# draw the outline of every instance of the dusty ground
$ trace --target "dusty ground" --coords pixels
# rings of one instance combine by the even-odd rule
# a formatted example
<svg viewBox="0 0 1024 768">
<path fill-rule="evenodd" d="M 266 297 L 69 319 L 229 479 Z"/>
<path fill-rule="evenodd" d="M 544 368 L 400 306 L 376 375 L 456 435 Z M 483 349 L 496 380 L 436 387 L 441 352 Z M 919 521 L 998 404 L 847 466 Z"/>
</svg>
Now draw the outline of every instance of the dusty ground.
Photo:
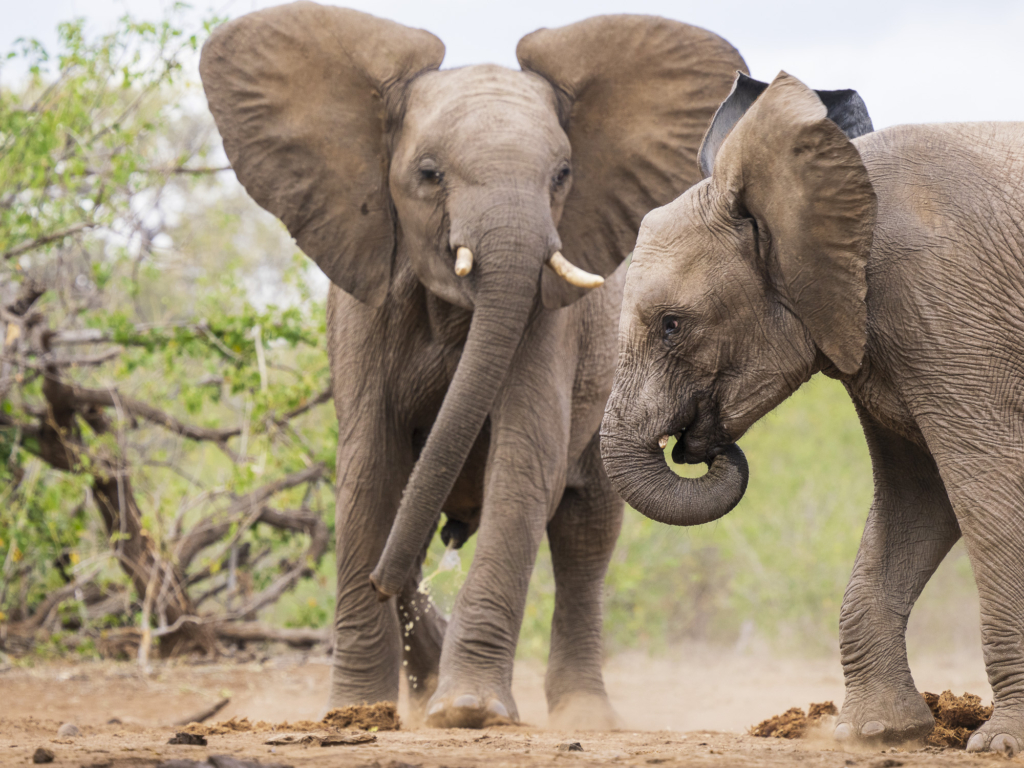
<svg viewBox="0 0 1024 768">
<path fill-rule="evenodd" d="M 210 736 L 207 747 L 166 744 L 177 729 L 169 724 L 228 696 L 232 700 L 212 721 L 241 717 L 278 723 L 319 718 L 326 700 L 329 672 L 326 659 L 293 655 L 242 664 L 157 664 L 149 675 L 141 675 L 134 665 L 106 663 L 53 664 L 29 668 L 11 667 L 0 671 L 0 766 L 29 766 L 39 746 L 54 752 L 54 766 L 155 767 L 168 760 L 202 761 L 219 754 L 291 766 L 377 766 L 381 768 L 462 768 L 540 765 L 691 766 L 858 766 L 888 768 L 904 765 L 982 766 L 1007 760 L 996 756 L 967 756 L 963 751 L 930 749 L 845 752 L 825 737 L 798 742 L 745 736 L 747 727 L 791 707 L 829 700 L 842 703 L 842 680 L 837 660 L 774 660 L 763 657 L 719 654 L 705 647 L 678 652 L 673 658 L 654 660 L 641 656 L 620 656 L 610 661 L 606 670 L 609 691 L 628 728 L 612 733 L 546 731 L 542 666 L 518 664 L 514 689 L 524 726 L 492 728 L 484 731 L 417 729 L 377 733 L 377 743 L 354 746 L 313 747 L 265 745 L 269 733 L 245 733 Z M 917 681 L 921 689 L 977 692 L 988 702 L 991 696 L 979 658 L 934 658 L 913 661 Z M 57 729 L 67 721 L 82 729 L 78 738 L 58 738 Z M 559 743 L 580 742 L 583 752 L 559 751 Z"/>
</svg>

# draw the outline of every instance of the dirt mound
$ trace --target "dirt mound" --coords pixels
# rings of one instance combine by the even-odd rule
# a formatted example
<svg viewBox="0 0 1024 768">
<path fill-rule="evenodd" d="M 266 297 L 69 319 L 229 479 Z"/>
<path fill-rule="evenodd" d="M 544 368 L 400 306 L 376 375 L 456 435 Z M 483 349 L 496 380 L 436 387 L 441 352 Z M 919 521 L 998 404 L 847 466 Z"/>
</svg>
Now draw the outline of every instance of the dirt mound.
<svg viewBox="0 0 1024 768">
<path fill-rule="evenodd" d="M 749 730 L 750 735 L 760 737 L 769 737 L 793 739 L 804 737 L 810 728 L 819 724 L 825 717 L 838 715 L 838 711 L 832 701 L 810 704 L 807 715 L 801 708 L 795 707 L 788 710 L 784 713 L 763 721 Z"/>
<path fill-rule="evenodd" d="M 971 733 L 990 718 L 993 710 L 993 706 L 982 706 L 980 697 L 966 692 L 961 696 L 956 696 L 948 690 L 939 695 L 926 692 L 922 694 L 936 721 L 935 728 L 927 739 L 927 743 L 932 746 L 964 748 Z"/>
<path fill-rule="evenodd" d="M 182 728 L 181 732 L 198 736 L 222 735 L 231 733 L 252 732 L 312 731 L 326 728 L 336 730 L 357 729 L 367 731 L 387 731 L 400 729 L 400 721 L 395 703 L 389 702 L 381 702 L 373 705 L 355 705 L 330 710 L 321 721 L 307 721 L 285 722 L 277 724 L 260 721 L 253 722 L 245 717 L 232 719 L 209 725 L 193 722 Z"/>
</svg>

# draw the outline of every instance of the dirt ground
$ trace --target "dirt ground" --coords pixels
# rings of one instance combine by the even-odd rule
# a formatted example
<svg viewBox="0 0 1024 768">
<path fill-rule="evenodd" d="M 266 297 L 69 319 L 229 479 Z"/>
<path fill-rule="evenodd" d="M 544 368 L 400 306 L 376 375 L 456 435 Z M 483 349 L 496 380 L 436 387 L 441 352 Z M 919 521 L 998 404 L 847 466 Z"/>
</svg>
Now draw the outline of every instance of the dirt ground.
<svg viewBox="0 0 1024 768">
<path fill-rule="evenodd" d="M 268 732 L 236 733 L 208 737 L 208 746 L 168 745 L 177 729 L 170 724 L 227 697 L 231 702 L 208 722 L 240 717 L 281 724 L 323 716 L 330 671 L 327 658 L 290 655 L 232 664 L 157 663 L 146 676 L 134 664 L 102 662 L 0 667 L 0 766 L 28 766 L 40 746 L 54 752 L 53 766 L 128 768 L 159 765 L 174 760 L 202 763 L 211 755 L 228 755 L 270 766 L 364 766 L 378 768 L 497 768 L 540 765 L 691 766 L 864 766 L 868 768 L 926 765 L 952 766 L 1003 763 L 1007 758 L 940 749 L 843 751 L 825 735 L 799 741 L 757 738 L 745 734 L 751 725 L 791 707 L 830 700 L 840 704 L 844 690 L 837 659 L 780 660 L 758 655 L 736 655 L 704 647 L 680 650 L 664 660 L 629 654 L 611 659 L 606 666 L 607 688 L 627 728 L 613 732 L 560 732 L 546 730 L 542 664 L 518 663 L 514 691 L 524 725 L 475 731 L 416 728 L 376 733 L 376 743 L 347 746 L 267 746 Z M 920 689 L 977 692 L 987 703 L 992 698 L 979 658 L 939 657 L 911 660 Z M 71 721 L 82 733 L 69 739 L 57 736 L 58 728 Z M 559 750 L 567 742 L 579 742 L 583 751 Z"/>
</svg>

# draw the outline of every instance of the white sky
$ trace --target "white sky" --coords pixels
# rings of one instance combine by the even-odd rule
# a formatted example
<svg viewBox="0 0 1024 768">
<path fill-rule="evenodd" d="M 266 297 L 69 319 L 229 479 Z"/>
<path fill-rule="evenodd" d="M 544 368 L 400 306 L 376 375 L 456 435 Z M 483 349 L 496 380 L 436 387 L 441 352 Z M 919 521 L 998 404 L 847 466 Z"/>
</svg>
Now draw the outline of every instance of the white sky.
<svg viewBox="0 0 1024 768">
<path fill-rule="evenodd" d="M 914 122 L 994 120 L 1024 120 L 1024 89 L 1019 85 L 1024 63 L 1024 0 L 848 0 L 842 3 L 800 0 L 554 0 L 353 0 L 331 4 L 346 5 L 438 34 L 448 47 L 444 67 L 492 61 L 516 68 L 515 45 L 521 36 L 541 26 L 558 26 L 601 13 L 647 13 L 661 15 L 705 27 L 728 39 L 742 53 L 754 77 L 767 81 L 783 68 L 813 88 L 856 88 L 865 99 L 876 127 Z M 57 21 L 85 15 L 93 32 L 105 32 L 125 10 L 137 18 L 157 19 L 168 2 L 164 0 L 0 0 L 0 52 L 7 51 L 18 36 L 39 37 L 52 51 Z M 197 19 L 206 8 L 231 17 L 277 3 L 272 0 L 194 0 Z M 5 80 L 14 75 L 9 68 L 1 73 Z"/>
</svg>

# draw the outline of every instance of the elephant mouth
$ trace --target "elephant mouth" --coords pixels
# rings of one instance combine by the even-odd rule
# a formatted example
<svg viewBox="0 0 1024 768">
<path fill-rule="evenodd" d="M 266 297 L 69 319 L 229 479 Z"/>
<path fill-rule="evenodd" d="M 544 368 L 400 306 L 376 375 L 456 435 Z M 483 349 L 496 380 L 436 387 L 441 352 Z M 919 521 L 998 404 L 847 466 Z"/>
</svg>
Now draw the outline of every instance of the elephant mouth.
<svg viewBox="0 0 1024 768">
<path fill-rule="evenodd" d="M 658 451 L 663 451 L 673 437 L 677 440 L 671 454 L 673 462 L 677 464 L 696 464 L 709 463 L 716 457 L 726 452 L 735 442 L 723 430 L 715 408 L 709 403 L 691 403 L 678 418 L 673 420 L 657 439 Z"/>
</svg>

